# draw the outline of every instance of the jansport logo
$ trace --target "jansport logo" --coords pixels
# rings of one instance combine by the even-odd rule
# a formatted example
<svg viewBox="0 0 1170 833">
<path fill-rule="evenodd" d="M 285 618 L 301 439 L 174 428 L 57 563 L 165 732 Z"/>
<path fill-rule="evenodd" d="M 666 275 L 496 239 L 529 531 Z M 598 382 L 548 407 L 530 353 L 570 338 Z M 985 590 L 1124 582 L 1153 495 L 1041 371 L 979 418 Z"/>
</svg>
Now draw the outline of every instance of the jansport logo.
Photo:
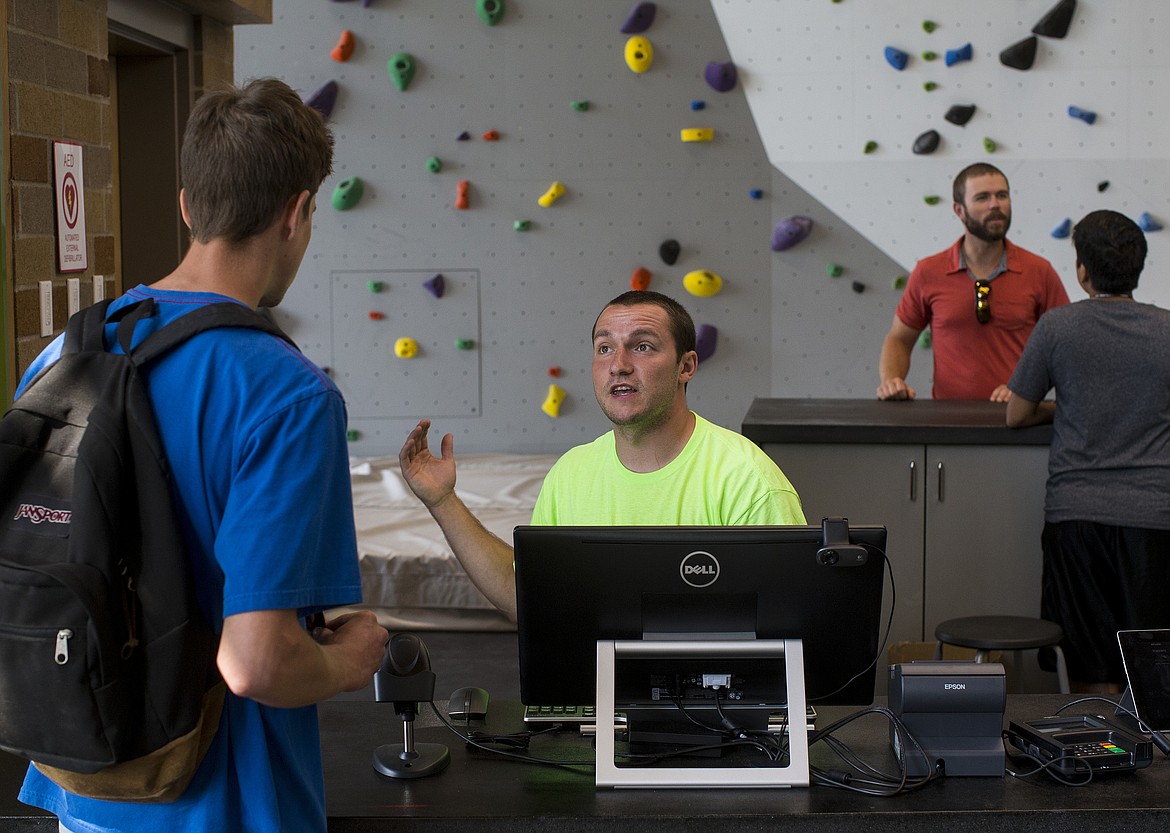
<svg viewBox="0 0 1170 833">
<path fill-rule="evenodd" d="M 26 519 L 37 525 L 42 523 L 61 524 L 66 525 L 70 523 L 72 513 L 70 510 L 54 509 L 41 505 L 24 503 L 20 505 L 13 520 Z"/>
<path fill-rule="evenodd" d="M 720 570 L 718 561 L 709 553 L 702 551 L 696 551 L 687 555 L 680 564 L 680 574 L 682 578 L 688 585 L 698 588 L 703 588 L 711 585 L 718 579 Z"/>
</svg>

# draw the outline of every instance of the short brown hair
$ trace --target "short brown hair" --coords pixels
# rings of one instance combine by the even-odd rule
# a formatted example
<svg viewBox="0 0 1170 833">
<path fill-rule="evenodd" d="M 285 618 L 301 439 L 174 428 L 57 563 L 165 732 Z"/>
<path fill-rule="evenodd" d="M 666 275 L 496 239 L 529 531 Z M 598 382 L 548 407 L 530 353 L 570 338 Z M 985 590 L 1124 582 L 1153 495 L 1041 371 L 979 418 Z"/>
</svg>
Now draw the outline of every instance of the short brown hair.
<svg viewBox="0 0 1170 833">
<path fill-rule="evenodd" d="M 602 312 L 612 306 L 632 307 L 645 304 L 657 306 L 666 312 L 668 319 L 668 325 L 675 344 L 678 360 L 686 353 L 696 349 L 696 332 L 692 317 L 676 300 L 665 295 L 651 290 L 630 290 L 608 302 Z M 596 322 L 600 317 L 600 312 L 592 330 L 596 332 Z"/>
<path fill-rule="evenodd" d="M 181 175 L 193 239 L 205 243 L 218 237 L 237 244 L 269 227 L 290 198 L 307 190 L 313 195 L 332 170 L 333 139 L 320 113 L 304 104 L 295 91 L 275 78 L 252 80 L 241 87 L 230 86 L 205 93 L 194 105 L 186 125 L 181 154 Z"/>
<path fill-rule="evenodd" d="M 1006 176 L 1001 170 L 990 164 L 981 162 L 972 164 L 963 169 L 955 178 L 953 184 L 953 198 L 955 203 L 965 204 L 965 189 L 967 181 L 971 178 L 991 174 L 997 174 L 1003 177 L 1006 183 L 1008 181 Z"/>
</svg>

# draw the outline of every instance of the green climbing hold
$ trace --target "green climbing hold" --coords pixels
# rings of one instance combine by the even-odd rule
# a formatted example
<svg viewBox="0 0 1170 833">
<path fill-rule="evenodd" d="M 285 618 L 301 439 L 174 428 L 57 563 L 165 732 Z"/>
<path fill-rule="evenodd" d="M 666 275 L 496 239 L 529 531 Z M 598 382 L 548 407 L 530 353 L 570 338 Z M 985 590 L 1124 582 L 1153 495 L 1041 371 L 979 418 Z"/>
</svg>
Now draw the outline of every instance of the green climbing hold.
<svg viewBox="0 0 1170 833">
<path fill-rule="evenodd" d="M 503 16 L 505 9 L 505 0 L 477 0 L 477 12 L 482 22 L 489 26 L 495 26 Z"/>
<path fill-rule="evenodd" d="M 892 282 L 892 288 L 896 290 L 900 290 L 905 288 L 908 278 L 906 275 L 897 275 Z"/>
<path fill-rule="evenodd" d="M 387 63 L 387 72 L 392 82 L 399 91 L 405 91 L 415 74 L 416 66 L 413 56 L 404 52 L 398 52 L 391 56 Z"/>
<path fill-rule="evenodd" d="M 866 154 L 870 154 L 876 151 L 878 147 L 878 143 L 874 140 L 870 140 L 865 143 L 863 152 Z"/>
<path fill-rule="evenodd" d="M 461 338 L 455 340 L 454 344 L 457 349 L 465 351 L 473 349 L 475 343 L 473 339 L 465 339 Z"/>
<path fill-rule="evenodd" d="M 826 272 L 829 277 L 835 278 L 839 277 L 843 274 L 844 270 L 840 264 L 832 263 L 826 265 Z"/>
<path fill-rule="evenodd" d="M 938 88 L 938 84 L 932 81 L 924 82 L 923 87 L 924 91 L 929 92 L 933 91 Z"/>
<path fill-rule="evenodd" d="M 382 281 L 372 280 L 367 282 L 367 289 L 372 293 L 378 293 L 382 292 L 384 285 Z"/>
<path fill-rule="evenodd" d="M 531 227 L 531 221 L 527 219 L 519 219 L 514 221 L 513 226 L 514 230 L 518 232 L 528 231 Z"/>
<path fill-rule="evenodd" d="M 589 110 L 590 106 L 590 102 L 587 100 L 574 100 L 570 105 L 573 110 L 579 112 L 584 112 Z"/>
<path fill-rule="evenodd" d="M 937 24 L 933 21 L 929 20 L 924 20 L 922 23 L 922 29 L 927 33 L 932 33 L 937 28 Z"/>
<path fill-rule="evenodd" d="M 931 335 L 929 330 L 924 330 L 921 334 L 918 340 L 918 346 L 924 349 L 930 349 L 932 342 Z"/>
<path fill-rule="evenodd" d="M 939 57 L 937 52 L 932 51 L 927 51 L 922 53 L 922 59 L 926 61 L 934 61 Z"/>
<path fill-rule="evenodd" d="M 341 181 L 334 189 L 331 200 L 333 208 L 340 211 L 350 210 L 360 202 L 364 192 L 364 186 L 361 179 L 355 176 Z"/>
<path fill-rule="evenodd" d="M 983 138 L 983 144 L 984 150 L 988 153 L 994 153 L 997 149 L 997 145 L 995 141 L 988 137 Z"/>
<path fill-rule="evenodd" d="M 355 429 L 346 429 L 346 441 L 352 442 L 358 440 L 361 436 L 359 431 Z"/>
<path fill-rule="evenodd" d="M 427 170 L 433 173 L 439 173 L 442 168 L 442 162 L 437 156 L 432 156 L 427 159 L 426 164 Z"/>
<path fill-rule="evenodd" d="M 926 205 L 937 205 L 942 199 L 937 195 L 928 195 L 923 198 Z"/>
</svg>

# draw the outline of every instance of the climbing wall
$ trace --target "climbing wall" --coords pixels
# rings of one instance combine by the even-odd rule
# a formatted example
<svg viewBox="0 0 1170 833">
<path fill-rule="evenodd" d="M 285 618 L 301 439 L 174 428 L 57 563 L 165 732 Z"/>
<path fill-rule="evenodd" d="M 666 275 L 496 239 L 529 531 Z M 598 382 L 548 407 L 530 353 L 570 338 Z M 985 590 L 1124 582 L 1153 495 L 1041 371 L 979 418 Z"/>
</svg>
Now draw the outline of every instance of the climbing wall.
<svg viewBox="0 0 1170 833">
<path fill-rule="evenodd" d="M 1170 233 L 1160 228 L 1170 222 L 1170 125 L 1163 91 L 1170 66 L 1170 7 L 1162 0 L 1136 0 L 1120 3 L 1097 0 L 1000 0 L 972 3 L 787 0 L 782 3 L 711 0 L 736 63 L 770 162 L 905 268 L 956 239 L 962 230 L 951 213 L 950 184 L 956 172 L 971 162 L 986 161 L 1005 171 L 1013 188 L 1012 240 L 1047 257 L 1061 274 L 1073 300 L 1079 298 L 1068 226 L 1093 209 L 1119 210 L 1147 228 L 1150 252 L 1138 299 L 1170 307 L 1170 286 L 1165 275 L 1170 255 Z"/>
<path fill-rule="evenodd" d="M 706 66 L 730 58 L 708 0 L 662 3 L 644 37 L 653 51 L 649 66 L 636 73 L 625 60 L 630 34 L 620 31 L 635 3 L 554 3 L 509 1 L 495 26 L 480 20 L 475 0 L 280 0 L 271 25 L 236 29 L 236 67 L 239 80 L 273 74 L 311 98 L 334 81 L 337 94 L 329 120 L 336 137 L 335 173 L 321 188 L 309 254 L 278 315 L 310 357 L 329 368 L 347 398 L 355 455 L 395 452 L 416 420 L 427 415 L 465 451 L 557 451 L 593 438 L 608 427 L 593 398 L 590 368 L 592 322 L 606 301 L 627 289 L 639 267 L 650 272 L 650 287 L 680 299 L 715 344 L 687 391 L 692 407 L 717 423 L 736 428 L 756 395 L 871 396 L 878 350 L 898 296 L 889 283 L 901 268 L 769 165 L 740 82 L 721 93 L 705 80 Z M 796 214 L 813 218 L 810 236 L 782 254 L 769 248 L 776 221 Z M 706 270 L 722 279 L 718 294 L 696 296 L 686 289 L 686 275 Z M 388 70 L 402 62 L 401 52 L 413 59 L 414 75 L 399 88 Z M 679 241 L 678 259 L 668 265 L 658 251 L 664 240 Z M 344 30 L 353 37 L 349 60 L 333 60 Z M 395 354 L 400 339 L 413 339 L 417 352 L 409 359 Z M 424 284 L 443 274 L 447 291 L 438 298 Z M 683 130 L 710 131 L 710 141 L 683 141 Z M 552 384 L 565 391 L 559 407 L 547 397 Z M 539 204 L 556 181 L 564 193 Z M 464 182 L 467 208 L 457 207 Z"/>
</svg>

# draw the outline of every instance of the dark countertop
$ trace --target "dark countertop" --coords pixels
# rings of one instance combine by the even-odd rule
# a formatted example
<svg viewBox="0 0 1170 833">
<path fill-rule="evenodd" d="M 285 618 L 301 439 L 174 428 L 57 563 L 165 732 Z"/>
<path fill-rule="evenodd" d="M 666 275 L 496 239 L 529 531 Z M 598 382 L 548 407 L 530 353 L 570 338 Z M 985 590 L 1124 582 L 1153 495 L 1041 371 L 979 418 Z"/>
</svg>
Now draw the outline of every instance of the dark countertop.
<svg viewBox="0 0 1170 833">
<path fill-rule="evenodd" d="M 965 833 L 1066 833 L 1108 820 L 1109 827 L 1140 833 L 1170 830 L 1170 763 L 1157 751 L 1152 765 L 1135 773 L 1103 775 L 1084 787 L 1064 786 L 1043 776 L 1024 781 L 1010 777 L 953 777 L 941 779 L 916 792 L 893 798 L 864 796 L 821 786 L 791 789 L 597 790 L 590 771 L 572 771 L 506 760 L 471 748 L 437 722 L 428 706 L 417 722 L 416 742 L 447 745 L 453 762 L 440 774 L 412 780 L 394 780 L 377 774 L 370 763 L 377 745 L 402 741 L 401 723 L 391 705 L 364 700 L 332 701 L 321 705 L 322 742 L 328 801 L 329 830 L 335 833 L 440 831 L 458 833 L 598 833 L 611 830 L 627 833 L 729 833 L 772 830 L 807 833 L 934 833 L 943 830 Z M 14 757 L 0 754 L 0 831 L 56 831 L 55 820 L 15 802 L 23 767 Z M 895 770 L 884 719 L 871 714 L 835 733 L 867 762 L 891 773 Z M 560 732 L 532 740 L 530 754 L 558 760 L 591 760 L 591 744 L 574 733 Z M 1063 695 L 1010 695 L 1006 719 L 1029 719 L 1049 715 L 1069 699 Z M 487 728 L 496 733 L 519 729 L 519 703 L 497 700 L 490 705 Z M 822 708 L 821 726 L 854 710 L 842 707 Z M 812 762 L 826 767 L 834 763 L 822 744 L 811 749 Z M 1019 770 L 1029 767 L 1024 761 L 1009 759 L 1009 767 Z M 1071 711 L 1102 711 L 1091 705 Z"/>
<path fill-rule="evenodd" d="M 757 443 L 804 443 L 1048 445 L 1052 436 L 1052 425 L 1022 429 L 1010 429 L 1005 426 L 1005 404 L 976 400 L 936 400 L 882 401 L 875 399 L 807 399 L 755 398 L 742 423 L 742 434 Z"/>
</svg>

